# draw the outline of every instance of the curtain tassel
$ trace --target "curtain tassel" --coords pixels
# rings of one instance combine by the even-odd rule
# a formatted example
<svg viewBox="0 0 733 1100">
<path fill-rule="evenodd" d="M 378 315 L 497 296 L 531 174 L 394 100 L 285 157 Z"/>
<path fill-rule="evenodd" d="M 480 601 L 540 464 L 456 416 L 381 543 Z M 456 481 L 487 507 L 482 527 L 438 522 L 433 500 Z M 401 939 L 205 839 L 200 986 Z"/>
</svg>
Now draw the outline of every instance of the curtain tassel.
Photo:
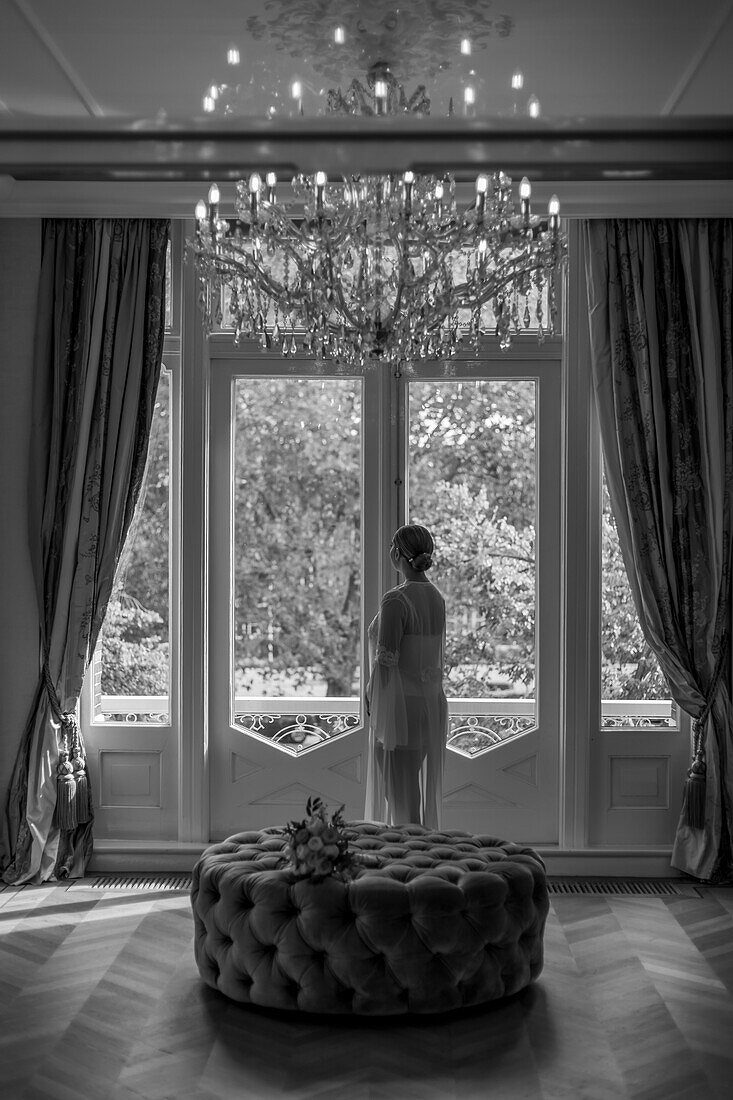
<svg viewBox="0 0 733 1100">
<path fill-rule="evenodd" d="M 683 819 L 690 828 L 697 829 L 704 829 L 705 823 L 706 788 L 706 769 L 705 754 L 702 742 L 702 730 L 700 721 L 695 721 L 694 726 L 694 736 L 696 747 L 692 763 L 687 773 L 684 792 L 683 805 Z"/>
<path fill-rule="evenodd" d="M 64 747 L 60 752 L 60 757 L 57 769 L 57 788 L 56 823 L 60 830 L 74 830 L 77 824 L 76 801 L 76 781 L 72 765 L 69 760 L 66 737 L 64 737 Z"/>
<path fill-rule="evenodd" d="M 688 771 L 685 785 L 683 811 L 686 822 L 692 829 L 703 829 L 705 824 L 706 767 L 704 758 L 696 757 Z"/>
<path fill-rule="evenodd" d="M 703 830 L 705 826 L 706 788 L 705 727 L 713 706 L 723 669 L 728 659 L 731 638 L 726 630 L 721 638 L 712 678 L 707 693 L 706 701 L 701 714 L 693 721 L 693 756 L 685 784 L 682 819 L 690 828 Z"/>
<path fill-rule="evenodd" d="M 68 714 L 63 717 L 70 734 L 71 756 L 71 762 L 74 781 L 74 789 L 73 793 L 76 819 L 76 824 L 87 824 L 92 818 L 90 791 L 86 762 L 82 747 L 81 739 L 75 716 L 72 714 Z"/>
<path fill-rule="evenodd" d="M 90 788 L 88 774 L 77 723 L 74 714 L 62 714 L 61 719 L 63 738 L 57 769 L 57 798 L 56 821 L 57 827 L 62 830 L 74 830 L 78 825 L 85 824 L 93 819 Z"/>
<path fill-rule="evenodd" d="M 85 759 L 77 756 L 73 761 L 75 785 L 75 801 L 77 820 L 78 824 L 85 824 L 91 820 L 91 804 L 89 783 Z"/>
</svg>

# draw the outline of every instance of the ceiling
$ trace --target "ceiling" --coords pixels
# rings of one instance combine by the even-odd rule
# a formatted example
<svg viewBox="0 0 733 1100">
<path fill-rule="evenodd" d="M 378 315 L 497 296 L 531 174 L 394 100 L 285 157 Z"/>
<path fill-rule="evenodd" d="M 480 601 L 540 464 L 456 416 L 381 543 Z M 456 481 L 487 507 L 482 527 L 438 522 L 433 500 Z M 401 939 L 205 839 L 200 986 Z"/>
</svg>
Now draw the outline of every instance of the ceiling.
<svg viewBox="0 0 733 1100">
<path fill-rule="evenodd" d="M 121 4 L 89 0 L 0 0 L 0 112 L 12 119 L 40 118 L 57 124 L 87 118 L 114 119 L 195 118 L 203 116 L 203 95 L 212 82 L 242 85 L 241 112 L 252 117 L 293 117 L 298 107 L 289 93 L 293 78 L 302 80 L 304 112 L 324 113 L 326 90 L 363 75 L 370 62 L 387 61 L 409 89 L 425 81 L 436 114 L 446 114 L 451 95 L 460 111 L 464 84 L 474 85 L 479 114 L 525 112 L 528 95 L 538 96 L 544 115 L 553 118 L 733 114 L 733 4 L 728 0 L 410 0 L 125 0 Z M 525 74 L 525 88 L 513 95 L 510 78 L 517 67 Z M 228 46 L 240 48 L 240 67 L 227 66 Z M 332 42 L 338 24 L 344 27 L 344 45 Z M 472 42 L 469 57 L 459 51 L 463 36 Z"/>
<path fill-rule="evenodd" d="M 515 175 L 528 171 L 536 181 L 688 180 L 725 182 L 729 195 L 733 169 L 733 0 L 395 0 L 123 0 L 0 0 L 0 213 L 26 213 L 52 193 L 67 211 L 75 193 L 88 206 L 91 185 L 100 181 L 134 189 L 145 179 L 167 187 L 189 211 L 192 181 L 234 178 L 248 166 L 337 171 L 347 165 L 361 170 L 396 170 L 439 162 L 473 178 L 478 164 L 497 163 Z M 409 96 L 423 82 L 431 101 L 430 118 L 354 119 L 326 115 L 328 89 L 347 86 L 377 61 L 386 62 Z M 234 111 L 228 118 L 205 113 L 202 99 L 212 84 L 228 86 L 217 106 L 228 100 Z M 527 119 L 527 101 L 537 96 L 542 111 L 538 121 Z M 464 110 L 464 88 L 473 87 L 476 108 Z M 524 74 L 524 88 L 513 92 L 510 80 L 517 69 Z M 227 50 L 237 46 L 240 65 L 227 65 Z M 343 44 L 333 41 L 336 26 L 344 27 Z M 301 82 L 300 99 L 291 96 L 293 80 Z M 471 42 L 470 54 L 460 52 L 465 38 Z"/>
<path fill-rule="evenodd" d="M 40 118 L 58 125 L 79 119 L 192 119 L 203 116 L 202 97 L 212 83 L 240 84 L 239 111 L 252 118 L 295 117 L 298 108 L 289 91 L 294 77 L 302 81 L 304 113 L 323 114 L 327 89 L 363 76 L 370 61 L 387 61 L 410 92 L 417 83 L 426 82 L 434 115 L 446 115 L 451 95 L 460 114 L 466 82 L 475 87 L 477 115 L 525 114 L 528 95 L 538 96 L 545 118 L 733 115 L 733 80 L 729 79 L 733 44 L 733 3 L 729 0 L 447 0 L 125 0 L 120 4 L 95 0 L 0 0 L 0 114 L 13 119 Z M 514 70 L 523 71 L 526 85 L 520 94 L 510 90 Z M 239 67 L 228 67 L 225 53 L 234 44 L 240 51 Z M 344 27 L 344 45 L 333 43 L 334 29 Z M 472 54 L 461 55 L 461 39 L 471 40 Z"/>
</svg>

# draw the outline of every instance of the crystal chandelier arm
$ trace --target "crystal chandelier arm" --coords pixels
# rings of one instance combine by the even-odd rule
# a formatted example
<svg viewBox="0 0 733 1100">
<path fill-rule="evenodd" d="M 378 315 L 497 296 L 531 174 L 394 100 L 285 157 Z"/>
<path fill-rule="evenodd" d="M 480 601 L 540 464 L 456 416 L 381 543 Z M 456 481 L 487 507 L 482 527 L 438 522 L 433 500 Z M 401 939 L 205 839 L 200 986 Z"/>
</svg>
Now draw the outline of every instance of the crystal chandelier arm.
<svg viewBox="0 0 733 1100">
<path fill-rule="evenodd" d="M 358 329 L 359 325 L 359 321 L 356 315 L 351 309 L 347 303 L 344 296 L 342 282 L 336 279 L 334 287 L 334 293 L 336 301 L 336 308 L 341 312 L 342 320 L 349 328 Z M 335 328 L 337 327 L 329 322 L 329 327 Z"/>
<path fill-rule="evenodd" d="M 432 330 L 439 327 L 449 309 L 474 309 L 484 305 L 497 295 L 504 287 L 515 285 L 521 276 L 530 276 L 534 273 L 554 268 L 555 262 L 551 262 L 546 258 L 533 256 L 527 260 L 514 263 L 501 272 L 489 271 L 483 285 L 479 291 L 465 283 L 455 285 L 435 298 L 435 318 L 427 327 Z"/>
<path fill-rule="evenodd" d="M 232 255 L 225 257 L 218 255 L 208 260 L 218 276 L 222 277 L 227 274 L 233 273 L 237 274 L 246 280 L 257 284 L 268 291 L 271 296 L 282 303 L 286 296 L 286 287 L 276 280 L 248 253 L 241 251 L 236 256 Z"/>
</svg>

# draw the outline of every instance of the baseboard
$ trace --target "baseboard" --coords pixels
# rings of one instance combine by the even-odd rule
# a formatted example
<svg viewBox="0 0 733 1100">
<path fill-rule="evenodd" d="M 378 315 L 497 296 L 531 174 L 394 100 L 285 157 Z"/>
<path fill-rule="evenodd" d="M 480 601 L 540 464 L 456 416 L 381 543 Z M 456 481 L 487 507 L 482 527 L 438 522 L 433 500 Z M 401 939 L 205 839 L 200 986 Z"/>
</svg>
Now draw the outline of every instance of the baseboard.
<svg viewBox="0 0 733 1100">
<path fill-rule="evenodd" d="M 548 875 L 557 877 L 571 876 L 635 878 L 666 878 L 685 877 L 670 865 L 672 851 L 671 847 L 629 849 L 611 848 L 597 848 L 566 850 L 538 845 L 534 848 L 542 857 L 546 865 Z"/>
<path fill-rule="evenodd" d="M 190 871 L 207 845 L 206 843 L 95 840 L 93 854 L 86 874 L 134 872 L 171 872 Z"/>
<path fill-rule="evenodd" d="M 619 849 L 603 848 L 564 850 L 549 846 L 535 845 L 535 849 L 543 858 L 549 875 L 556 877 L 562 876 L 664 878 L 683 877 L 670 866 L 671 848 Z M 208 845 L 204 843 L 178 843 L 174 842 L 97 840 L 87 873 L 158 872 L 190 871 L 203 851 Z"/>
</svg>

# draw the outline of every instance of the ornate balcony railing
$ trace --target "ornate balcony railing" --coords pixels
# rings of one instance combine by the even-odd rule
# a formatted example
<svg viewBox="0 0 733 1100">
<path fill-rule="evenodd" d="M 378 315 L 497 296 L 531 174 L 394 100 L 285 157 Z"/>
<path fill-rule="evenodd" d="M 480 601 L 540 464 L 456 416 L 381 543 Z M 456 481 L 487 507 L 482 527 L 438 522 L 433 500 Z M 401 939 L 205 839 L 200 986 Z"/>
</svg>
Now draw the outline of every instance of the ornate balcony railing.
<svg viewBox="0 0 733 1100">
<path fill-rule="evenodd" d="M 270 741 L 282 750 L 295 755 L 357 727 L 361 720 L 361 700 L 357 696 L 330 698 L 297 696 L 276 698 L 269 697 L 237 696 L 234 701 L 233 723 L 246 733 Z M 466 756 L 478 756 L 497 744 L 523 735 L 537 726 L 535 699 L 467 699 L 449 698 L 450 721 L 448 747 Z M 672 700 L 602 700 L 602 729 L 674 729 L 679 727 L 678 709 Z M 168 696 L 115 696 L 101 695 L 95 721 L 142 725 L 170 723 L 170 709 Z"/>
<path fill-rule="evenodd" d="M 150 696 L 142 696 L 98 695 L 95 700 L 95 721 L 109 723 L 135 723 L 144 725 L 157 724 L 165 725 L 170 723 L 170 701 L 168 695 Z"/>
<path fill-rule="evenodd" d="M 672 699 L 662 700 L 603 700 L 601 705 L 602 729 L 641 728 L 672 729 L 679 728 L 679 709 Z"/>
</svg>

